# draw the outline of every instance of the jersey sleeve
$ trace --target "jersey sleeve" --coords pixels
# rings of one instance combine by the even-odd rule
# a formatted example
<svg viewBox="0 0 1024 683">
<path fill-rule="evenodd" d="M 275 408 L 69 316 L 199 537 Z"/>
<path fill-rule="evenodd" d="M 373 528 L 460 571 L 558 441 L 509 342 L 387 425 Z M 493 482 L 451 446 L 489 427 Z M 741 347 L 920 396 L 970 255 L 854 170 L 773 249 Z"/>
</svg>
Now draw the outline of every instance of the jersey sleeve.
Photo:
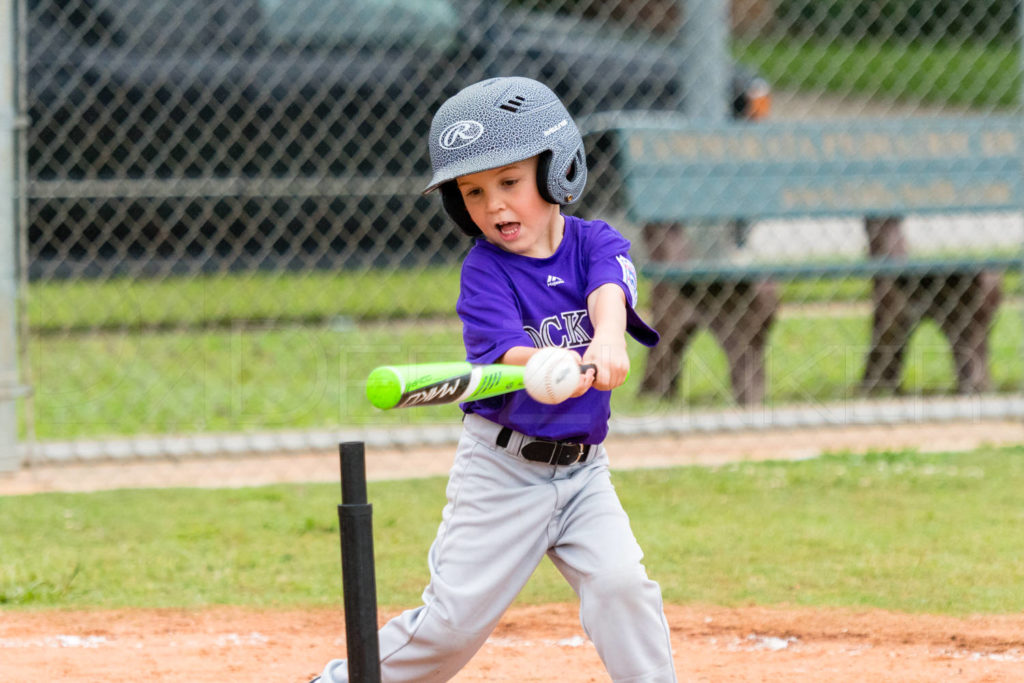
<svg viewBox="0 0 1024 683">
<path fill-rule="evenodd" d="M 587 281 L 586 292 L 587 296 L 602 285 L 613 283 L 621 287 L 624 291 L 627 307 L 627 332 L 643 345 L 650 347 L 656 346 L 660 338 L 659 334 L 642 319 L 636 310 L 639 304 L 638 279 L 636 269 L 629 255 L 630 243 L 623 235 L 606 223 L 595 221 L 591 226 L 585 238 L 584 247 L 587 258 Z"/>
<path fill-rule="evenodd" d="M 467 360 L 472 363 L 488 364 L 497 362 L 510 348 L 517 346 L 533 347 L 533 342 L 523 327 L 522 314 L 511 285 L 496 264 L 489 264 L 485 258 L 478 257 L 471 251 L 463 263 L 459 296 L 456 309 L 463 326 L 463 337 Z"/>
</svg>

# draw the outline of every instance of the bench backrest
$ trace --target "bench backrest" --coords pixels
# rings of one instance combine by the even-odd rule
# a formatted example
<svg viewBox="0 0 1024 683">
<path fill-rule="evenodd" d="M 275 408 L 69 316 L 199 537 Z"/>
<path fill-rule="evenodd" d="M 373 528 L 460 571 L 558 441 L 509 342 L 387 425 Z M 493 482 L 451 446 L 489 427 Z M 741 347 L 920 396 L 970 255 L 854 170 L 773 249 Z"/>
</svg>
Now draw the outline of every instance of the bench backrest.
<svg viewBox="0 0 1024 683">
<path fill-rule="evenodd" d="M 1024 206 L 1024 118 L 1013 116 L 940 118 L 839 120 L 820 122 L 777 122 L 702 124 L 680 118 L 622 114 L 605 119 L 602 129 L 614 139 L 628 217 L 637 222 L 679 221 L 688 219 L 781 218 L 785 217 L 898 215 L 911 213 L 1021 210 Z"/>
</svg>

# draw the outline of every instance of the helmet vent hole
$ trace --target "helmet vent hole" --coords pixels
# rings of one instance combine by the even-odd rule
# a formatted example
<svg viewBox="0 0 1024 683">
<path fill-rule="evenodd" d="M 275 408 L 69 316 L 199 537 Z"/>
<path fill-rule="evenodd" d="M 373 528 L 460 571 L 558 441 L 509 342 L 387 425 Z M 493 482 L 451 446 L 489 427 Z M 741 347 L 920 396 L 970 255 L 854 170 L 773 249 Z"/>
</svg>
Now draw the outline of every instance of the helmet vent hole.
<svg viewBox="0 0 1024 683">
<path fill-rule="evenodd" d="M 513 113 L 518 113 L 526 102 L 526 98 L 520 94 L 512 97 L 507 101 L 498 106 L 499 108 Z"/>
<path fill-rule="evenodd" d="M 570 182 L 574 181 L 577 173 L 577 162 L 575 159 L 570 165 L 566 173 L 566 179 Z"/>
</svg>

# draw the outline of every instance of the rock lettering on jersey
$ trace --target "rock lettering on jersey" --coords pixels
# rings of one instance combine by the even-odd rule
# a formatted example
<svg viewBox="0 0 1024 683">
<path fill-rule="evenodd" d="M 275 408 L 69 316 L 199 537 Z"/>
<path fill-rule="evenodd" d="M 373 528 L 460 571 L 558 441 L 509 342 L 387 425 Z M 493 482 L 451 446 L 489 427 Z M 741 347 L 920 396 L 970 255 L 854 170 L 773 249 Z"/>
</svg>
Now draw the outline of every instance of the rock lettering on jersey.
<svg viewBox="0 0 1024 683">
<path fill-rule="evenodd" d="M 536 328 L 529 325 L 524 325 L 524 330 L 530 337 L 536 347 L 556 347 L 573 348 L 588 345 L 592 340 L 592 336 L 582 324 L 589 317 L 586 309 L 562 312 L 544 319 Z"/>
</svg>

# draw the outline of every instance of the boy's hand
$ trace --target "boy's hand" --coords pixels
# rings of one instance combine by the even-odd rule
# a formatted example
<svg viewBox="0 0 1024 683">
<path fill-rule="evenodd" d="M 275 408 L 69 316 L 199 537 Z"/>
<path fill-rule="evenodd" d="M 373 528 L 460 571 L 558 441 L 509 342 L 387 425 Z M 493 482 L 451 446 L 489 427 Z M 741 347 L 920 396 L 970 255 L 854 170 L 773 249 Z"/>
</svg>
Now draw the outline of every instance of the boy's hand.
<svg viewBox="0 0 1024 683">
<path fill-rule="evenodd" d="M 596 335 L 591 344 L 583 355 L 583 363 L 592 363 L 597 367 L 596 378 L 591 379 L 592 386 L 596 389 L 606 391 L 616 388 L 624 383 L 630 368 L 630 362 L 626 348 L 625 338 L 620 335 L 611 335 L 605 338 Z M 585 376 L 591 376 L 593 371 L 588 371 Z"/>
<path fill-rule="evenodd" d="M 589 369 L 585 372 L 581 372 L 579 385 L 570 397 L 571 398 L 575 398 L 581 396 L 594 385 L 595 377 L 595 369 Z M 574 350 L 572 351 L 578 356 L 580 355 Z M 584 362 L 582 359 L 581 364 Z"/>
</svg>

